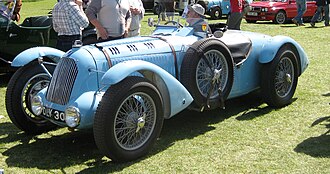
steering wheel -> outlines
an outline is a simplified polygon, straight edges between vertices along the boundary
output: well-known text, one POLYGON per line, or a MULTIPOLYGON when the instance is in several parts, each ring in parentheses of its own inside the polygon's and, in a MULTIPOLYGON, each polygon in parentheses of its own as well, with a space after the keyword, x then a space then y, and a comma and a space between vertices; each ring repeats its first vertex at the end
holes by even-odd
POLYGON ((182 28, 184 26, 180 23, 179 23, 176 21, 170 20, 172 21, 169 21, 165 22, 165 25, 173 25, 178 26, 182 28))

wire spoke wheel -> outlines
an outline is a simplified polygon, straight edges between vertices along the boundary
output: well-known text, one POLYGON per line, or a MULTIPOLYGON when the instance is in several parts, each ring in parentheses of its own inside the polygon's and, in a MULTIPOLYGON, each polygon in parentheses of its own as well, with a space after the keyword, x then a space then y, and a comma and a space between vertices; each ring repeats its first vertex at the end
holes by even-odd
POLYGON ((285 45, 280 48, 275 57, 271 62, 266 64, 262 66, 261 81, 261 90, 263 97, 265 101, 269 106, 278 107, 282 107, 290 103, 293 96, 295 92, 298 81, 298 71, 297 54, 290 45, 285 45))
POLYGON ((294 72, 294 66, 292 62, 288 57, 284 57, 279 63, 278 67, 276 71, 275 78, 275 87, 277 94, 281 97, 285 97, 291 91, 293 84, 293 79, 295 75, 294 72))
POLYGON ((102 153, 116 162, 124 162, 134 160, 146 154, 157 139, 160 134, 162 128, 164 117, 163 112, 163 102, 160 93, 154 84, 145 78, 135 76, 131 76, 108 88, 104 94, 99 104, 95 114, 93 130, 96 144, 102 153))
POLYGON ((227 98, 231 90, 233 84, 234 76, 234 64, 232 56, 227 46, 220 41, 216 39, 204 39, 196 42, 188 49, 186 53, 181 66, 180 79, 181 83, 185 86, 192 95, 194 99, 194 107, 198 109, 204 108, 204 106, 207 106, 206 109, 212 109, 223 106, 223 102, 227 98))
POLYGON ((150 96, 144 93, 134 93, 124 100, 120 107, 116 115, 114 127, 114 131, 117 143, 125 150, 134 150, 142 146, 148 140, 152 133, 154 129, 156 120, 155 115, 156 117, 156 108, 155 104, 150 96))
MULTIPOLYGON (((206 97, 211 87, 211 82, 212 84, 214 79, 216 82, 215 87, 213 88, 217 89, 219 88, 223 90, 227 83, 228 79, 228 65, 225 58, 223 54, 217 50, 211 50, 205 53, 206 60, 207 58, 208 64, 204 59, 200 59, 200 60, 197 66, 196 76, 196 80, 199 91, 204 97, 206 97)), ((217 90, 213 90, 212 94, 210 96, 211 99, 218 97, 218 94, 217 90)))
POLYGON ((28 119, 33 122, 37 124, 41 124, 47 122, 49 122, 43 118, 34 115, 31 110, 31 101, 34 96, 40 91, 45 88, 49 86, 50 80, 49 76, 45 73, 41 73, 43 74, 37 74, 29 79, 27 83, 25 85, 22 91, 21 96, 21 107, 22 107, 27 118, 28 119))
MULTIPOLYGON (((39 64, 38 62, 30 62, 30 63, 22 67, 17 70, 9 81, 6 93, 6 107, 8 115, 15 126, 27 133, 34 134, 38 134, 52 130, 58 126, 45 119, 39 116, 34 115, 32 111, 31 104, 32 98, 39 92, 48 86, 50 82, 50 78, 48 75, 39 64)), ((52 74, 56 66, 50 66, 46 65, 46 67, 52 74)))

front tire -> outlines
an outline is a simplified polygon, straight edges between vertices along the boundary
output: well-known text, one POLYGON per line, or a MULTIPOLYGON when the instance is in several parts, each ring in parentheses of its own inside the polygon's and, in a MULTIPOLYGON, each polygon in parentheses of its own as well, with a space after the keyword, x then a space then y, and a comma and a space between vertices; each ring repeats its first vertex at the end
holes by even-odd
POLYGON ((163 104, 161 96, 157 88, 152 83, 141 77, 135 77, 129 77, 107 89, 96 111, 94 122, 94 136, 96 144, 100 151, 108 157, 117 162, 124 162, 134 160, 146 154, 159 136, 162 128, 164 116, 163 115, 163 104))
MULTIPOLYGON (((31 99, 40 91, 48 86, 50 82, 50 77, 46 74, 42 68, 38 63, 34 61, 18 69, 14 74, 10 80, 7 87, 6 96, 6 109, 9 116, 14 125, 23 131, 29 134, 40 134, 44 132, 48 132, 56 127, 56 125, 41 117, 34 115, 31 110, 31 99)), ((53 73, 55 66, 46 66, 50 73, 53 73)))
POLYGON ((261 80, 261 89, 263 97, 266 103, 270 106, 278 108, 290 104, 292 98, 295 92, 296 87, 298 82, 298 69, 297 56, 293 49, 291 45, 286 45, 281 47, 281 48, 277 53, 276 57, 269 63, 263 66, 261 80))
POLYGON ((273 23, 278 24, 284 24, 286 22, 287 18, 286 13, 283 11, 279 11, 275 16, 275 18, 273 22, 273 23))

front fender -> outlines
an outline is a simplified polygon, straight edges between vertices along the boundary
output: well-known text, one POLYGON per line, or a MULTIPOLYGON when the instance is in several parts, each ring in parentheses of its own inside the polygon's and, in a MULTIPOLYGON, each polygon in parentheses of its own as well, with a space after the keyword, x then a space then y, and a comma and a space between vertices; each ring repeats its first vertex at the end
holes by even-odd
POLYGON ((66 53, 62 51, 54 48, 48 47, 34 47, 23 51, 15 57, 11 64, 11 66, 16 67, 24 66, 25 65, 37 58, 46 56, 53 60, 54 62, 58 62, 60 58, 61 57, 66 53))
POLYGON ((264 44, 262 50, 261 48, 260 56, 258 60, 261 63, 268 63, 272 61, 275 57, 277 52, 280 48, 283 45, 289 43, 293 45, 296 49, 299 55, 298 55, 300 59, 301 73, 304 71, 309 63, 307 56, 300 44, 299 45, 296 41, 289 37, 285 36, 275 36, 273 37, 272 37, 264 44))
POLYGON ((119 82, 131 74, 135 72, 139 72, 146 78, 153 82, 157 86, 160 91, 164 101, 164 105, 168 107, 164 107, 165 111, 165 118, 169 118, 173 116, 181 111, 187 107, 192 103, 193 99, 187 89, 175 78, 170 74, 160 67, 152 63, 140 60, 130 60, 132 61, 127 61, 119 63, 115 65, 106 72, 103 76, 101 80, 101 84, 106 85, 111 85, 115 84, 119 82), (165 110, 170 108, 168 114, 165 110))

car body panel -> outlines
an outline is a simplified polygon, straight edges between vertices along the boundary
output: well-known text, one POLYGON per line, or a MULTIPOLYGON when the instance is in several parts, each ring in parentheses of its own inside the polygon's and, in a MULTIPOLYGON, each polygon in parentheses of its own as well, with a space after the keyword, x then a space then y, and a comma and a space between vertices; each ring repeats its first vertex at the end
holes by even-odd
POLYGON ((32 47, 18 54, 12 62, 10 66, 17 67, 23 66, 36 59, 37 58, 43 57, 47 57, 53 60, 55 63, 59 61, 60 57, 61 57, 66 53, 62 51, 54 48, 48 47, 32 47))
MULTIPOLYGON (((148 74, 153 73, 157 74, 162 80, 165 84, 165 89, 160 88, 161 93, 166 93, 169 95, 170 103, 170 109, 171 111, 169 116, 165 116, 165 118, 169 118, 180 112, 191 104, 193 100, 192 96, 190 94, 184 86, 174 77, 166 71, 160 67, 152 63, 140 60, 129 60, 131 61, 126 61, 116 64, 105 73, 101 80, 101 84, 110 85, 116 84, 122 80, 126 77, 135 72, 139 72, 146 75, 144 77, 148 78, 148 74)), ((148 80, 152 81, 156 78, 153 74, 148 80)))

